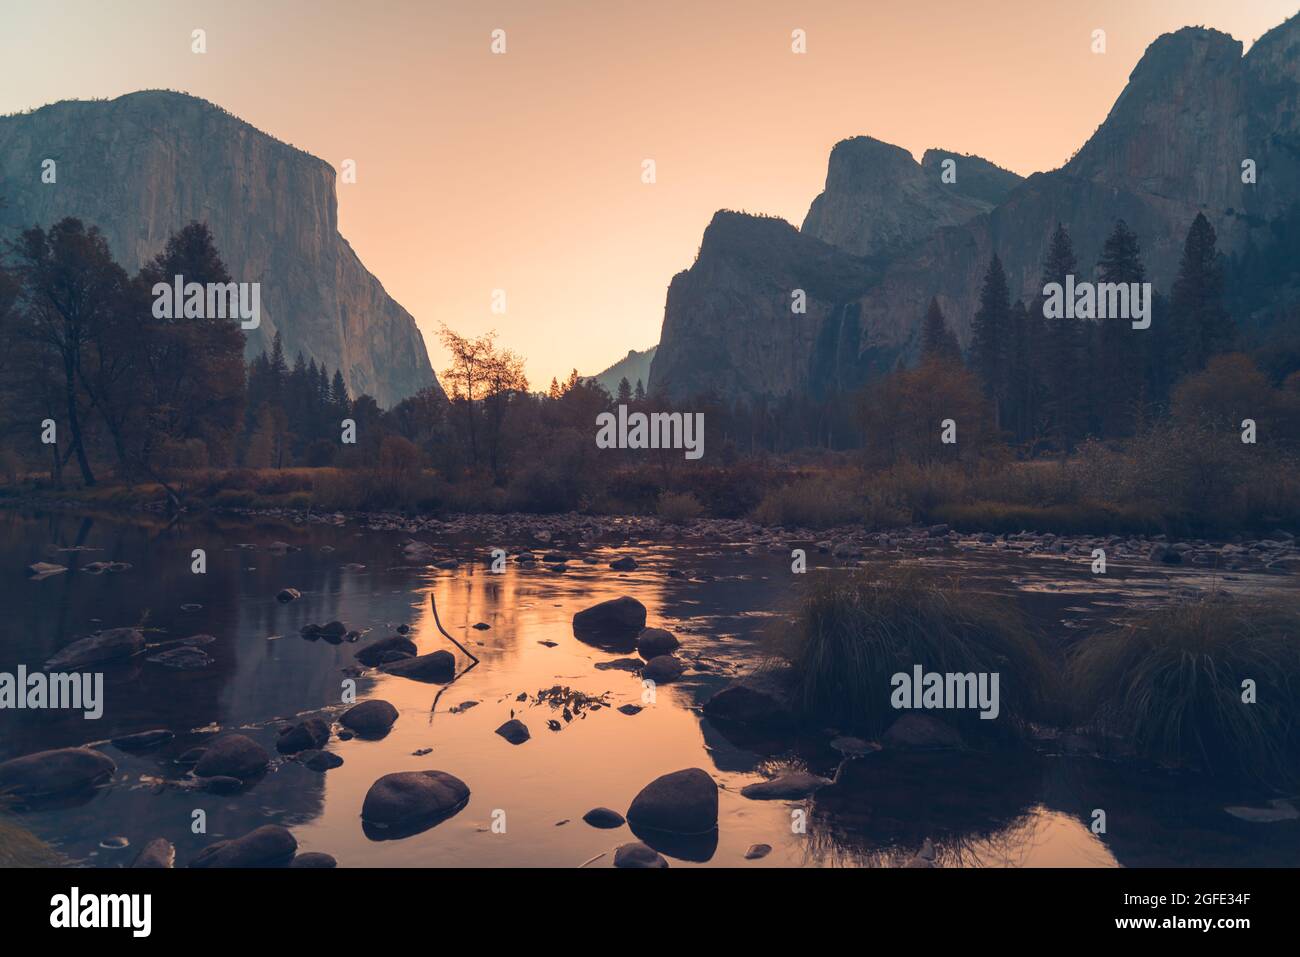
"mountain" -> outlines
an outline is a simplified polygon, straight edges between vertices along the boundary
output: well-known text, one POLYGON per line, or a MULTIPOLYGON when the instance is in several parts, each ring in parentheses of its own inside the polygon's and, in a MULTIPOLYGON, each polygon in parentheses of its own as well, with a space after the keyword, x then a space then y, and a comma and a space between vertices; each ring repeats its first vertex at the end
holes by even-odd
MULTIPOLYGON (((1172 284, 1188 227, 1200 211, 1217 231, 1220 250, 1229 255, 1268 246, 1300 201, 1300 19, 1297 15, 1262 37, 1243 57, 1242 43, 1216 30, 1185 28, 1152 41, 1104 122, 1063 168, 1021 179, 976 157, 930 149, 917 165, 905 151, 863 136, 843 141, 832 151, 826 189, 812 204, 802 232, 866 261, 871 279, 850 299, 823 302, 817 315, 851 317, 860 330, 856 358, 847 354, 843 317, 834 328, 805 330, 805 337, 838 341, 838 368, 880 369, 890 357, 912 357, 919 345, 919 324, 933 296, 966 346, 982 280, 992 254, 1000 256, 1014 297, 1035 298, 1051 232, 1059 221, 1069 230, 1082 274, 1090 276, 1107 237, 1121 217, 1138 234, 1149 278, 1166 294, 1172 284), (943 160, 955 160, 956 183, 942 183, 943 160), (1253 159, 1258 182, 1242 183, 1242 163, 1253 159)), ((804 353, 785 349, 788 332, 750 318, 762 313, 772 292, 761 276, 749 291, 731 273, 710 289, 697 263, 670 286, 653 387, 669 386, 678 398, 707 388, 706 370, 679 359, 699 349, 720 367, 740 361, 747 372, 735 385, 749 395, 807 391, 817 373, 810 364, 805 383, 789 369, 804 353), (682 276, 690 276, 689 300, 677 289, 682 276), (695 341, 676 341, 686 331, 695 341)), ((775 257, 762 265, 774 277, 787 276, 801 254, 791 242, 788 262, 775 257)))
POLYGON ((591 378, 599 384, 612 396, 617 395, 619 382, 625 377, 628 381, 630 386, 634 389, 639 379, 644 389, 649 383, 651 365, 658 347, 652 347, 644 351, 629 350, 627 356, 591 378))
POLYGON ((108 101, 66 101, 0 119, 0 238, 10 239, 21 229, 71 216, 101 227, 117 260, 131 272, 161 251, 169 235, 194 219, 207 222, 233 279, 261 283, 262 325, 247 332, 246 355, 257 355, 280 331, 290 362, 298 351, 331 369, 340 368, 352 394, 369 393, 384 407, 437 383, 422 337, 411 315, 389 296, 339 233, 334 169, 323 160, 279 141, 204 100, 172 91, 140 91, 108 101), (42 161, 56 160, 56 183, 41 183, 42 161))

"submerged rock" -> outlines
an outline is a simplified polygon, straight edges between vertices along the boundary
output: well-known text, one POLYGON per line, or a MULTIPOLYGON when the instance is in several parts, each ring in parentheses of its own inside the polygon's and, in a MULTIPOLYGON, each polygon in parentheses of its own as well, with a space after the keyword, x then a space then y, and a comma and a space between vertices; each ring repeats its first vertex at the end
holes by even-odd
POLYGON ((770 780, 751 784, 742 788, 741 794, 748 798, 758 800, 791 800, 803 798, 832 783, 830 779, 804 771, 788 772, 770 780))
POLYGON ((899 749, 959 749, 963 747, 962 738, 956 730, 938 719, 924 714, 909 713, 902 716, 894 722, 881 738, 882 745, 888 748, 899 749))
POLYGON ((307 852, 295 856, 289 866, 293 868, 306 868, 329 869, 337 867, 337 860, 331 855, 321 852, 307 852))
POLYGON ((673 655, 661 655, 648 661, 642 670, 642 677, 660 684, 672 682, 680 678, 685 671, 685 664, 673 655))
POLYGON ((76 670, 87 665, 125 660, 144 649, 145 637, 142 630, 135 628, 117 628, 101 631, 66 646, 45 662, 44 671, 67 671, 76 670))
POLYGON ((235 733, 223 736, 208 746, 194 767, 194 773, 200 777, 226 776, 246 780, 264 771, 269 763, 270 756, 263 747, 245 735, 235 733))
POLYGON ((639 841, 622 845, 616 849, 613 865, 617 868, 648 869, 664 869, 669 867, 667 860, 655 850, 644 843, 639 841))
POLYGON ((8 793, 21 798, 38 798, 86 791, 108 780, 116 770, 116 763, 100 752, 89 748, 75 747, 49 750, 16 758, 0 763, 0 794, 8 793))
POLYGON ((530 734, 527 727, 518 719, 511 719, 504 723, 496 729, 495 733, 501 736, 514 745, 519 745, 530 739, 530 734))
POLYGON ((144 868, 165 869, 174 867, 176 853, 174 845, 169 841, 163 838, 155 838, 147 843, 137 856, 131 865, 132 868, 144 868))
POLYGON ((391 703, 382 699, 371 699, 354 706, 340 716, 339 723, 362 735, 375 736, 384 734, 389 730, 398 718, 399 712, 391 703))
POLYGON ((53 563, 43 562, 37 562, 27 566, 26 570, 29 576, 36 579, 41 579, 62 573, 67 571, 67 567, 53 563))
POLYGON ((663 775, 651 782, 636 795, 627 813, 627 820, 631 825, 677 834, 699 834, 716 828, 718 819, 718 787, 709 774, 700 768, 690 768, 663 775))
POLYGON ((463 781, 443 771, 431 770, 391 773, 380 778, 371 786, 364 799, 361 816, 366 823, 400 829, 420 823, 447 817, 459 811, 468 801, 470 791, 463 781))
POLYGON ((200 648, 189 646, 182 646, 168 649, 146 658, 148 662, 158 664, 178 670, 199 670, 212 664, 216 660, 200 648))
POLYGON ((363 664, 369 667, 376 667, 385 662, 385 657, 390 654, 396 655, 391 660, 406 657, 415 657, 418 649, 414 642, 403 635, 390 636, 368 645, 357 652, 354 657, 363 664))
POLYGON ((297 841, 286 828, 276 825, 264 825, 236 839, 219 841, 202 850, 188 865, 193 868, 238 868, 283 866, 289 864, 296 852, 297 841))
POLYGON ((111 739, 111 744, 121 750, 130 752, 141 751, 164 744, 173 740, 175 736, 172 731, 165 729, 154 729, 121 736, 111 739))

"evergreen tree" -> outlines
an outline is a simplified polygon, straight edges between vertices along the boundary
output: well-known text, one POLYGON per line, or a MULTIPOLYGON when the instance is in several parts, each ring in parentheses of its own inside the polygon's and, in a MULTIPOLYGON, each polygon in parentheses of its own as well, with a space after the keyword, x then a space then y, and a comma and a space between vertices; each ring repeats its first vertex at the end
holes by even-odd
POLYGON ((633 395, 636 402, 643 402, 646 397, 646 392, 642 380, 638 378, 633 395))
POLYGON ((632 389, 627 377, 622 377, 617 388, 617 403, 625 405, 631 401, 632 395, 632 389))
POLYGON ((330 391, 330 404, 341 417, 345 417, 351 406, 351 400, 347 388, 340 370, 335 370, 330 391))
POLYGON ((1216 232, 1203 214, 1198 213, 1187 234, 1178 274, 1172 290, 1171 310, 1179 332, 1180 347, 1180 372, 1198 371, 1204 368, 1210 357, 1229 348, 1235 337, 1235 329, 1223 304, 1224 282, 1223 266, 1216 245, 1216 232))
MULTIPOLYGON (((1043 340, 1038 360, 1045 389, 1045 403, 1049 429, 1062 449, 1068 452, 1082 435, 1085 415, 1082 376, 1082 337, 1079 327, 1080 320, 1064 317, 1047 318, 1045 311, 1046 295, 1038 303, 1040 315, 1044 316, 1043 340)), ((1065 287, 1068 276, 1076 275, 1077 263, 1069 234, 1059 221, 1050 241, 1048 254, 1042 272, 1042 288, 1053 282, 1065 287)))
POLYGON ((1010 304, 1008 284, 999 257, 994 253, 984 279, 979 304, 972 326, 972 366, 982 383, 986 394, 994 401, 996 419, 1001 424, 1008 383, 1007 373, 1009 350, 1010 304))
POLYGON ((921 355, 923 360, 933 358, 960 362, 962 358, 960 347, 956 336, 947 323, 936 298, 932 298, 922 325, 921 355))
MULTIPOLYGON (((1155 327, 1142 330, 1132 329, 1132 319, 1111 317, 1100 320, 1097 348, 1097 392, 1101 397, 1099 428, 1103 434, 1112 435, 1130 433, 1150 395, 1146 369, 1155 327)), ((1097 267, 1098 283, 1140 284, 1146 279, 1138 238, 1121 218, 1105 243, 1097 267)))

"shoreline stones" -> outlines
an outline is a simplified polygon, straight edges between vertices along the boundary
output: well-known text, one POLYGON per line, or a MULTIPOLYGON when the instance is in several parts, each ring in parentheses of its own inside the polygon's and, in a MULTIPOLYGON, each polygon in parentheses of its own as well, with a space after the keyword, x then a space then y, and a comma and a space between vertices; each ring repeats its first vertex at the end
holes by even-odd
POLYGON ((388 701, 381 699, 372 699, 355 705, 340 716, 339 723, 361 735, 374 737, 386 734, 391 728, 399 716, 398 710, 388 701))
POLYGON ((690 768, 662 775, 643 788, 632 801, 627 813, 627 821, 633 826, 675 834, 691 835, 704 833, 716 829, 718 820, 718 787, 710 775, 702 769, 690 768))
POLYGON ((40 798, 87 791, 105 782, 116 772, 117 766, 112 759, 98 751, 83 747, 48 750, 0 762, 0 793, 9 793, 19 798, 40 798))
POLYGON ((424 825, 431 826, 459 812, 468 802, 470 791, 463 781, 448 773, 436 770, 389 773, 380 778, 371 786, 364 799, 361 814, 364 824, 399 831, 424 825))
POLYGON ((238 868, 283 866, 289 864, 297 850, 297 841, 286 828, 276 825, 263 825, 236 839, 219 841, 203 849, 188 865, 192 868, 238 868))
POLYGON ((194 767, 194 775, 205 778, 230 777, 244 781, 254 777, 266 769, 270 760, 269 753, 260 745, 245 735, 234 733, 222 737, 206 748, 194 767))

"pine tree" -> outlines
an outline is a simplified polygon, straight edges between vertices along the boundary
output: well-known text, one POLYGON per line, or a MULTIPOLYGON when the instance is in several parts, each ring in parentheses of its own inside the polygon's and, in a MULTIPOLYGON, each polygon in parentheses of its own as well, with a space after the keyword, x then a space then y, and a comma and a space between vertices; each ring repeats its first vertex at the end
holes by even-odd
POLYGON ((1204 215, 1198 213, 1188 232, 1177 278, 1173 286, 1171 308, 1180 336, 1180 373, 1203 370, 1210 357, 1229 348, 1235 337, 1234 326, 1223 304, 1224 278, 1221 258, 1217 250, 1215 231, 1204 215))
POLYGON ((632 395, 632 388, 627 378, 625 376, 621 378, 617 388, 617 403, 625 405, 631 401, 632 395))
MULTIPOLYGON (((1146 380, 1148 359, 1155 326, 1142 330, 1132 329, 1131 318, 1109 317, 1100 321, 1097 363, 1098 382, 1096 392, 1101 396, 1100 429, 1104 435, 1126 434, 1131 431, 1149 397, 1150 391, 1146 380)), ((1121 218, 1104 245, 1097 267, 1098 283, 1141 284, 1146 279, 1138 238, 1121 218)))
POLYGON ((646 391, 644 387, 642 379, 638 378, 634 391, 634 401, 638 402, 643 402, 646 397, 646 391))
POLYGON ((947 323, 936 298, 932 298, 922 325, 921 355, 923 359, 937 359, 961 362, 962 358, 960 347, 956 336, 947 323))
POLYGON ((994 253, 984 279, 979 304, 972 326, 972 367, 982 382, 986 395, 993 399, 997 421, 1001 424, 1008 383, 1007 366, 1009 351, 1010 304, 1007 281, 999 257, 994 253))
MULTIPOLYGON (((1065 317, 1047 318, 1044 309, 1046 298, 1045 294, 1037 305, 1045 320, 1040 355, 1036 362, 1041 363, 1048 427, 1063 450, 1070 451, 1082 433, 1085 414, 1082 381, 1082 339, 1078 325, 1080 320, 1065 317)), ((1044 263, 1041 286, 1056 283, 1064 288, 1068 276, 1076 275, 1077 262, 1069 235, 1059 221, 1050 241, 1048 255, 1044 263)))
POLYGON ((345 417, 350 408, 351 400, 347 388, 340 370, 335 369, 330 392, 330 403, 338 415, 345 417))

